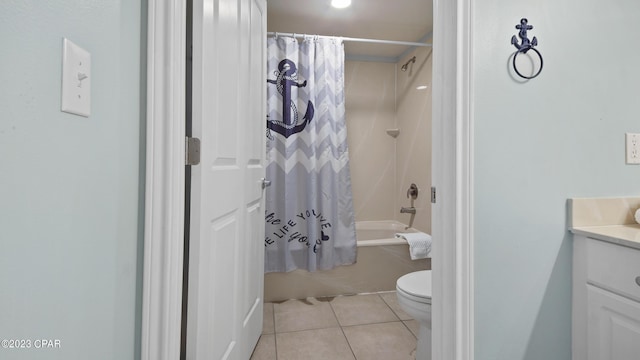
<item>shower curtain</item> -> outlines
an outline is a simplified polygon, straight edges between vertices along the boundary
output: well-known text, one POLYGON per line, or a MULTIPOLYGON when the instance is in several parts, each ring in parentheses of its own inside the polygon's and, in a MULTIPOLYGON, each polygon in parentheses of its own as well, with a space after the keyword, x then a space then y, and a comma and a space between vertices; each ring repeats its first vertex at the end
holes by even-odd
POLYGON ((305 37, 300 43, 293 37, 276 36, 267 40, 267 165, 266 174, 272 185, 266 188, 265 272, 282 272, 303 269, 310 271, 325 270, 341 265, 353 264, 356 260, 356 241, 347 144, 344 99, 344 53, 342 41, 338 38, 305 37))

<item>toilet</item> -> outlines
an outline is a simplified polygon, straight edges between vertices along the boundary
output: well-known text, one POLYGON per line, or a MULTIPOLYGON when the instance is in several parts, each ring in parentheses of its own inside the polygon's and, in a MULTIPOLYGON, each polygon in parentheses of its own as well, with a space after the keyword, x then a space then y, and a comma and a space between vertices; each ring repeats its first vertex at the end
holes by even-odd
POLYGON ((431 301, 432 279, 431 270, 424 270, 406 274, 399 278, 396 283, 397 297, 400 307, 409 315, 419 323, 419 331, 417 339, 416 360, 431 360, 431 301))

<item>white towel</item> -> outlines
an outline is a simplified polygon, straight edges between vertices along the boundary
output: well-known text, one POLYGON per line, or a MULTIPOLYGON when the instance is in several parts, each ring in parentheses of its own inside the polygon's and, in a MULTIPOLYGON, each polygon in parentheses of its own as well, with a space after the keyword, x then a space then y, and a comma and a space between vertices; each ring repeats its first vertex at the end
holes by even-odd
POLYGON ((431 251, 432 239, 431 235, 421 232, 417 232, 413 233, 396 233, 394 237, 405 239, 409 244, 410 252, 410 256, 412 260, 422 259, 428 257, 431 251))

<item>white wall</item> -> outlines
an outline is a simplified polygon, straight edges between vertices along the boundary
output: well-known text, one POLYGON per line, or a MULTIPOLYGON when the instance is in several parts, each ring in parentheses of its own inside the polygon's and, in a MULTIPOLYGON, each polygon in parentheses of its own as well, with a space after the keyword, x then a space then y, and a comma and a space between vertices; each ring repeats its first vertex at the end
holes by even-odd
POLYGON ((571 359, 571 287, 572 241, 566 230, 565 202, 568 197, 599 196, 640 195, 640 166, 624 165, 624 132, 640 132, 640 117, 636 108, 640 97, 640 50, 633 46, 634 25, 640 15, 640 2, 630 0, 596 1, 592 0, 538 1, 487 0, 473 3, 473 43, 475 154, 475 271, 476 279, 475 358, 480 360, 571 359), (510 43, 510 37, 518 32, 514 27, 523 16, 535 27, 529 34, 537 36, 545 64, 541 76, 526 83, 511 77, 508 68, 511 55, 515 49, 510 43))
POLYGON ((142 237, 141 191, 143 162, 141 156, 143 147, 145 63, 144 52, 145 2, 84 0, 37 1, 10 0, 0 2, 0 43, 3 47, 0 64, 0 339, 60 339, 61 349, 0 349, 0 359, 133 359, 138 357, 140 277, 140 261, 142 237), (92 54, 92 115, 86 118, 60 112, 61 49, 63 36, 68 38, 92 54))

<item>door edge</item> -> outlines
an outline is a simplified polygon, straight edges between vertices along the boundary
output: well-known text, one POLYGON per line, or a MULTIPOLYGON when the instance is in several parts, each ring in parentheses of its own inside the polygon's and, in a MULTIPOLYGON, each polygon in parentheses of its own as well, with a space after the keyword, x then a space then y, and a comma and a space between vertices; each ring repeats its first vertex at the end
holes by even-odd
POLYGON ((141 360, 177 360, 180 355, 184 225, 185 145, 185 90, 186 66, 185 62, 186 40, 186 0, 148 0, 147 71, 147 127, 144 255, 141 342, 141 360))

